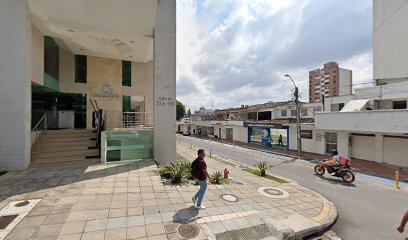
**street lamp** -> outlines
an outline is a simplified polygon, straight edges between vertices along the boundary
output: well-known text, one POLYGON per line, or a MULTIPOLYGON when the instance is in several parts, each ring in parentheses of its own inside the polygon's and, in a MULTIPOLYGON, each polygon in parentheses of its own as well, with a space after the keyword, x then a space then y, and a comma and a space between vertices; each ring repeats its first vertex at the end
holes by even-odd
POLYGON ((292 78, 289 74, 286 74, 285 77, 289 77, 292 82, 295 88, 294 93, 296 108, 296 113, 297 131, 297 146, 298 156, 301 157, 302 157, 302 152, 301 139, 301 135, 300 116, 300 108, 299 95, 299 91, 297 86, 292 78))

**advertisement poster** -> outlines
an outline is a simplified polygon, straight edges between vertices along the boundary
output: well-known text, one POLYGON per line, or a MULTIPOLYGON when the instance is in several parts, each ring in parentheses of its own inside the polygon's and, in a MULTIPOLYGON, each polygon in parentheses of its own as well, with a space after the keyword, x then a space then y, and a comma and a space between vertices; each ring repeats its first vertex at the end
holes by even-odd
POLYGON ((269 142, 269 128, 262 128, 262 145, 264 146, 268 146, 269 142))

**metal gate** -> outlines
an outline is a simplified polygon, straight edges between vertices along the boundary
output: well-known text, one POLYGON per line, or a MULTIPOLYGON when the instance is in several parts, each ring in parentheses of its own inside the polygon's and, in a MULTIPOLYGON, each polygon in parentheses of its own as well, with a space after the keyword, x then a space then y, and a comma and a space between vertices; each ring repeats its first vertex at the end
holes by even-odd
POLYGON ((336 149, 337 151, 337 133, 333 132, 325 132, 326 151, 326 153, 330 153, 330 151, 336 149))
POLYGON ((226 128, 226 139, 229 140, 233 140, 233 128, 226 128))

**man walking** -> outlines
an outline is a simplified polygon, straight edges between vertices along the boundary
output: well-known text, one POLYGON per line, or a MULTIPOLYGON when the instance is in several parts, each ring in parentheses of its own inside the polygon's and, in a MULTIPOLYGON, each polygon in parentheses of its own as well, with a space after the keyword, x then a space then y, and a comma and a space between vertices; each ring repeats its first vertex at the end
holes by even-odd
POLYGON ((207 187, 207 179, 209 180, 210 179, 209 175, 207 171, 207 166, 205 160, 204 161, 205 156, 205 152, 202 148, 198 150, 198 155, 197 159, 194 160, 191 166, 192 170, 192 176, 197 179, 200 187, 199 191, 193 196, 192 200, 195 205, 197 209, 201 210, 205 209, 205 207, 202 203, 207 187))
POLYGON ((280 133, 278 140, 278 146, 280 146, 284 147, 283 140, 283 138, 281 134, 280 133))

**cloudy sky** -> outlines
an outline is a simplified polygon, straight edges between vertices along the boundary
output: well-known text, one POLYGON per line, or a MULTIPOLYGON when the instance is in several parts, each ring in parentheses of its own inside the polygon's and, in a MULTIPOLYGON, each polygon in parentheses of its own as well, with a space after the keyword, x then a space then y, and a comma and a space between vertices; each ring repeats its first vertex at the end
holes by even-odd
POLYGON ((308 71, 322 67, 325 62, 336 61, 343 67, 353 70, 353 84, 372 81, 372 38, 360 44, 372 32, 372 0, 177 0, 177 98, 193 110, 201 106, 211 108, 212 102, 215 108, 236 107, 242 104, 253 104, 271 101, 290 100, 293 84, 283 76, 288 72, 298 84, 303 102, 308 100, 308 71))

